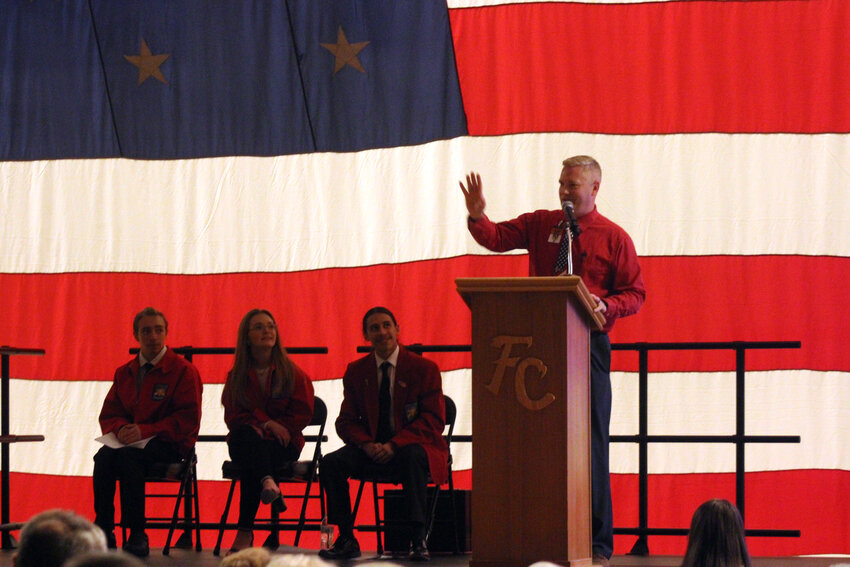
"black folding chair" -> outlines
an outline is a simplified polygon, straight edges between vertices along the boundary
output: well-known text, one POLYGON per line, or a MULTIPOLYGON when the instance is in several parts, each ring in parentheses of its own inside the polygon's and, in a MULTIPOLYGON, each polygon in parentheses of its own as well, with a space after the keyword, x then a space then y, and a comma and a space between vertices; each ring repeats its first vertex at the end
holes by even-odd
MULTIPOLYGON (((170 517, 148 516, 146 507, 145 529, 168 529, 168 535, 162 554, 169 555, 174 530, 182 526, 184 532, 174 546, 188 549, 192 547, 192 531, 195 530, 195 550, 201 552, 197 473, 196 467, 197 461, 195 450, 193 447, 189 454, 179 462, 171 463, 154 463, 147 466, 145 473, 145 499, 175 499, 173 512, 170 517), (148 492, 148 486, 153 485, 179 484, 177 492, 148 492), (180 503, 184 503, 184 518, 180 518, 180 503)), ((126 527, 122 524, 122 541, 126 542, 126 527)))
MULTIPOLYGON (((377 553, 382 556, 384 549, 382 537, 390 523, 380 515, 379 501, 384 500, 383 492, 379 493, 378 486, 382 484, 387 485, 400 485, 402 481, 384 467, 369 467, 360 475, 352 476, 352 479, 360 481, 352 515, 356 518, 365 484, 370 482, 372 486, 375 520, 375 524, 359 524, 355 526, 358 531, 376 531, 377 553)), ((452 465, 451 444, 457 413, 456 403, 449 397, 444 395, 447 431, 445 435, 449 451, 448 458, 448 464, 449 474, 448 479, 449 493, 453 509, 452 520, 454 527, 456 552, 460 553, 460 546, 457 537, 457 515, 454 509, 455 505, 454 488, 452 476, 452 465)), ((426 533, 426 543, 430 538, 433 528, 438 499, 442 486, 435 484, 429 477, 428 481, 431 486, 431 500, 427 522, 426 533)))
MULTIPOLYGON (((301 498, 300 513, 297 520, 281 520, 277 508, 272 505, 269 518, 255 519, 253 529, 269 530, 270 534, 262 546, 272 549, 279 548, 279 531, 283 530, 296 531, 294 545, 298 545, 302 532, 306 529, 318 529, 325 514, 325 506, 324 495, 319 484, 318 465, 321 458, 321 444, 328 439, 324 433, 327 417, 327 406, 321 398, 315 396, 313 418, 308 426, 317 430, 316 434, 305 435, 305 442, 315 444, 311 460, 301 460, 286 464, 274 472, 275 479, 281 486, 284 497, 301 498), (317 498, 320 502, 320 512, 318 516, 307 516, 308 501, 317 498), (298 486, 299 490, 288 495, 284 490, 286 485, 298 486), (318 494, 311 493, 315 484, 318 494)), ((225 529, 236 529, 238 525, 227 521, 236 485, 240 477, 241 469, 231 461, 225 461, 222 466, 223 477, 231 482, 226 504, 220 520, 218 537, 213 553, 219 555, 225 529)))

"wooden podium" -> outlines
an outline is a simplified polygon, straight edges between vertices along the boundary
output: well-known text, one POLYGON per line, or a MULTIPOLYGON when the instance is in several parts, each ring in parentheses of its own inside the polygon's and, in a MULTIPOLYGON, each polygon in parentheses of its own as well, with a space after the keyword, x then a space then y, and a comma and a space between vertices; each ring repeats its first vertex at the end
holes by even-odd
POLYGON ((526 567, 537 561, 548 561, 571 567, 591 565, 590 421, 589 416, 590 390, 590 329, 601 329, 605 318, 593 312, 594 300, 578 276, 527 278, 456 278, 457 289, 472 311, 472 425, 473 437, 472 518, 473 533, 471 567, 526 567))

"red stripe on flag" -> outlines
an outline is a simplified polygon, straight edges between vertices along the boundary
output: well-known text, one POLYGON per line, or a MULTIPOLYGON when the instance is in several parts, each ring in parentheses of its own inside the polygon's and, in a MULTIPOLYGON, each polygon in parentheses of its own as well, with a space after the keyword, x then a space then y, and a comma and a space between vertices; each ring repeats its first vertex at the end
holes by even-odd
POLYGON ((845 29, 850 17, 850 3, 840 0, 801 2, 783 0, 755 2, 672 2, 607 5, 572 3, 538 3, 451 10, 450 15, 462 92, 470 135, 492 135, 521 132, 666 133, 697 132, 846 132, 850 130, 850 106, 844 102, 850 85, 850 36, 845 29))
MULTIPOLYGON (((785 556, 807 554, 835 554, 850 553, 850 543, 845 535, 850 532, 850 512, 844 499, 835 496, 850 492, 850 472, 841 470, 817 470, 808 469, 751 473, 745 474, 745 507, 746 527, 752 529, 801 530, 801 538, 748 537, 749 550, 753 556, 785 556)), ((648 479, 648 523, 651 528, 688 528, 694 511, 703 501, 719 497, 735 503, 735 474, 706 474, 650 475, 648 479)), ((638 495, 639 491, 639 476, 632 474, 611 474, 615 526, 619 528, 636 528, 639 521, 638 495)), ((684 555, 687 541, 686 536, 650 536, 648 540, 651 555, 684 555)), ((635 542, 637 536, 617 535, 615 539, 615 554, 628 554, 635 542)), ((457 489, 472 489, 470 470, 454 472, 454 482, 457 489)))
MULTIPOLYGON (((807 554, 850 554, 850 541, 846 536, 850 531, 850 512, 842 495, 850 492, 850 472, 839 470, 790 470, 769 472, 747 473, 745 477, 745 526, 751 529, 801 530, 801 538, 750 537, 747 541, 750 554, 756 556, 785 556, 807 554)), ((693 512, 702 502, 714 498, 723 498, 735 503, 735 475, 723 474, 649 475, 649 526, 659 528, 688 528, 693 512)), ((638 523, 638 477, 634 475, 612 475, 612 493, 616 527, 636 527, 638 523)), ((651 555, 684 555, 687 539, 681 536, 649 536, 649 547, 651 555)), ((615 536, 615 554, 628 554, 637 536, 615 536)))
MULTIPOLYGON (((268 307, 277 317, 285 345, 329 347, 329 355, 302 355, 296 359, 314 379, 340 377, 363 341, 360 329, 362 314, 373 305, 385 305, 397 313, 403 341, 430 344, 468 344, 470 340, 470 313, 455 290, 455 277, 526 276, 527 256, 466 256, 449 259, 309 272, 203 275, 167 275, 128 273, 96 273, 21 275, 0 274, 0 285, 7 303, 18 307, 5 313, 0 324, 0 344, 47 349, 45 357, 19 357, 12 361, 14 377, 38 379, 111 379, 114 369, 129 358, 128 349, 133 346, 131 317, 148 304, 163 310, 169 318, 169 345, 233 346, 239 320, 251 307, 268 307)), ((753 351, 747 355, 747 370, 783 369, 850 370, 850 350, 844 348, 842 323, 850 318, 850 304, 834 300, 836 282, 850 281, 850 258, 795 256, 705 256, 701 257, 649 257, 641 260, 648 292, 647 302, 638 315, 619 320, 611 337, 616 342, 649 341, 802 341, 803 349, 782 351, 753 351)), ((651 370, 729 370, 735 365, 732 353, 657 353, 650 356, 651 370)), ((195 358, 206 383, 222 382, 231 360, 230 356, 208 356, 195 358)), ((468 354, 433 355, 443 370, 470 367, 468 354)), ((618 352, 613 360, 617 370, 636 370, 636 355, 618 352)))
MULTIPOLYGON (((838 470, 792 470, 746 474, 746 526, 753 529, 801 529, 801 538, 748 538, 750 553, 757 556, 778 556, 826 553, 850 553, 850 543, 845 536, 850 530, 850 512, 844 499, 835 496, 850 492, 850 472, 838 470)), ((649 522, 651 527, 688 528, 693 511, 701 502, 712 498, 724 498, 735 502, 734 474, 690 474, 686 475, 650 475, 649 480, 649 522)), ((11 473, 11 520, 24 521, 33 515, 48 508, 72 509, 93 520, 91 477, 77 477, 11 473)), ((637 475, 612 475, 612 491, 616 527, 637 527, 638 510, 637 506, 638 480, 637 475)), ((199 486, 201 522, 218 522, 223 509, 228 484, 218 481, 200 481, 199 486)), ((651 555, 683 555, 686 544, 685 536, 650 536, 649 544, 651 555)), ((635 540, 635 536, 615 536, 615 554, 627 554, 635 540)), ((372 508, 368 490, 361 505, 359 521, 370 522, 372 508)), ((455 475, 456 488, 463 489, 471 488, 469 471, 458 471, 455 475)), ((308 548, 318 548, 317 532, 304 532, 300 546, 308 548)), ((203 531, 202 538, 204 548, 209 551, 215 543, 215 531, 203 531)), ((159 547, 165 542, 166 531, 151 530, 152 545, 159 547)), ((151 514, 160 509, 166 515, 171 514, 171 504, 151 502, 151 514)), ((364 533, 359 540, 365 549, 374 549, 374 536, 364 533)), ((282 543, 292 543, 293 533, 282 534, 282 543)), ((299 509, 294 498, 288 498, 290 511, 299 509)), ((229 545, 233 532, 225 534, 224 546, 229 545)), ((236 510, 232 509, 231 520, 235 522, 236 510)))
MULTIPOLYGON (((783 256, 698 256, 642 258, 641 263, 648 292, 646 304, 636 316, 622 319, 616 325, 612 339, 620 342, 641 341, 656 342, 681 341, 802 341, 802 348, 791 350, 755 350, 747 352, 747 370, 804 369, 827 371, 850 371, 850 353, 844 344, 844 322, 850 318, 850 308, 843 302, 826 299, 835 296, 835 285, 850 275, 850 259, 841 257, 783 256)), ((650 355, 650 370, 727 370, 733 368, 734 354, 728 352, 671 352, 650 355)), ((636 361, 629 363, 620 358, 621 368, 636 368, 636 361)))

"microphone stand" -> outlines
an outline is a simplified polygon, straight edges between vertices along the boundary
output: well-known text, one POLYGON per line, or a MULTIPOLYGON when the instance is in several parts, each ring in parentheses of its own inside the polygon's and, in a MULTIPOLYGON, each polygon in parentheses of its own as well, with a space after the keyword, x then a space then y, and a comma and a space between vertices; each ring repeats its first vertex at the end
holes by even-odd
POLYGON ((567 239, 568 248, 567 269, 567 274, 572 275, 574 274, 573 267, 573 258, 572 249, 573 239, 578 237, 581 231, 581 230, 574 216, 573 209, 573 203, 570 201, 565 201, 562 205, 565 215, 565 235, 567 239))

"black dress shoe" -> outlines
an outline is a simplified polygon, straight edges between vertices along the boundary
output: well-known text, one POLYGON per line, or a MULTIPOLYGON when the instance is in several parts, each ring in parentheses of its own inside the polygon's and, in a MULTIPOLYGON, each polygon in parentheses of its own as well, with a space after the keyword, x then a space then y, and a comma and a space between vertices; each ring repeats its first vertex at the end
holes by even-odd
POLYGON ((328 549, 319 551, 319 556, 325 559, 338 560, 345 560, 360 557, 361 553, 358 541, 352 536, 340 536, 334 543, 332 547, 328 549))
POLYGON ((426 543, 424 539, 418 539, 411 543, 409 558, 412 561, 427 561, 431 558, 426 543))
POLYGON ((143 531, 138 530, 136 531, 131 531, 129 538, 123 547, 123 551, 139 557, 147 557, 150 551, 149 546, 149 540, 147 534, 143 531))

